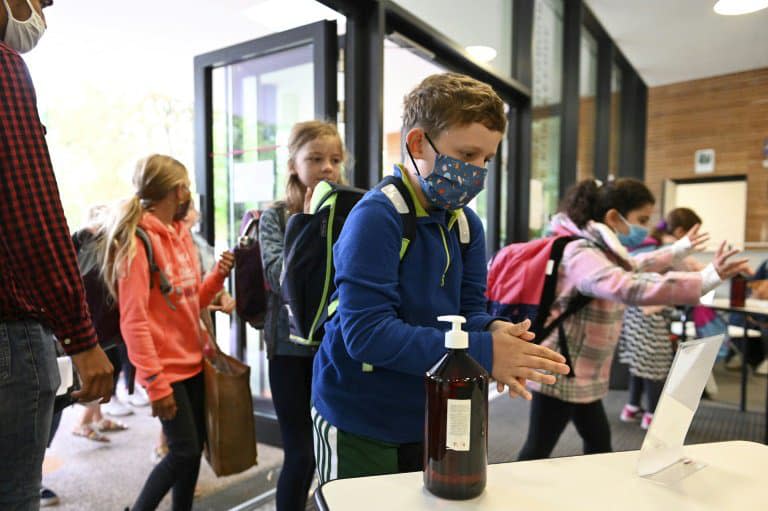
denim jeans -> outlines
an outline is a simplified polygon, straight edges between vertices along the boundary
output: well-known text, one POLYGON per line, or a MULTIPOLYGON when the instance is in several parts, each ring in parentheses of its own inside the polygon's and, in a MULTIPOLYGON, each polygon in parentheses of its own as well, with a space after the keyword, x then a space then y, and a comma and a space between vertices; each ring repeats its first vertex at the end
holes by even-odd
POLYGON ((39 510, 43 458, 50 434, 55 393, 60 383, 53 334, 34 319, 8 322, 0 322, 0 509, 7 511, 39 510))

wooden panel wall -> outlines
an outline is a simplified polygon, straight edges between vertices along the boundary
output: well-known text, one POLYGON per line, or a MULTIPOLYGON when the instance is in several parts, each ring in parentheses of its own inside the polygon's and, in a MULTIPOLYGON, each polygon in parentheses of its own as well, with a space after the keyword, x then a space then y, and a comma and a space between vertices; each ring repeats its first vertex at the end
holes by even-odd
MULTIPOLYGON (((658 87, 649 89, 648 130, 646 157, 646 181, 660 203, 663 183, 667 178, 684 178, 746 174, 748 178, 748 194, 746 236, 746 242, 768 242, 768 170, 762 167, 763 145, 768 137, 768 68, 658 87), (715 172, 711 174, 694 174, 694 154, 697 149, 713 148, 715 152, 715 172)), ((712 197, 712 207, 717 207, 717 197, 712 197)))

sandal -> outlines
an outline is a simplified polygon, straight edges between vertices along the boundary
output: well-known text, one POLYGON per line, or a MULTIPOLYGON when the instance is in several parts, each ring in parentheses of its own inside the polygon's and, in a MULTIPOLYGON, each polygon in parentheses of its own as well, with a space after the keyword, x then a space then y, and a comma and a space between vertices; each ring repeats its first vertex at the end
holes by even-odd
POLYGON ((72 431, 72 435, 83 437, 89 440, 96 442, 107 443, 111 440, 106 436, 102 434, 97 430, 90 424, 85 424, 79 426, 72 431))
POLYGON ((110 432, 123 431, 128 429, 127 425, 119 421, 103 418, 101 421, 94 423, 95 428, 102 432, 110 432))

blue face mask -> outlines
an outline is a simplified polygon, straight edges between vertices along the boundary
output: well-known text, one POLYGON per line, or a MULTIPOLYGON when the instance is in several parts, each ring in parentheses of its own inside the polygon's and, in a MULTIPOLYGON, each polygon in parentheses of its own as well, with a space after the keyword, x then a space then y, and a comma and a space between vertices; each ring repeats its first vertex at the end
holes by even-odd
POLYGON ((486 168, 473 165, 440 153, 425 132, 426 139, 436 153, 435 161, 432 173, 424 179, 421 174, 407 145, 406 148, 417 172, 421 188, 428 202, 434 207, 449 210, 455 210, 463 207, 478 195, 484 188, 484 183, 487 172, 486 168))
POLYGON ((629 234, 616 233, 621 244, 630 249, 640 246, 647 236, 649 231, 647 228, 634 224, 629 223, 624 217, 620 215, 622 220, 626 223, 629 228, 629 234))

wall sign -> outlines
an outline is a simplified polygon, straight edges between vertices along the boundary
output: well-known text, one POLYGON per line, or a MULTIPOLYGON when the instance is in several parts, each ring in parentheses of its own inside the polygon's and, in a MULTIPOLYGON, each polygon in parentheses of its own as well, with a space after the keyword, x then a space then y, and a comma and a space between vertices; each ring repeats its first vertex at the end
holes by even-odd
POLYGON ((695 152, 695 173, 699 174, 704 173, 710 173, 714 172, 715 166, 715 149, 702 149, 695 152))

